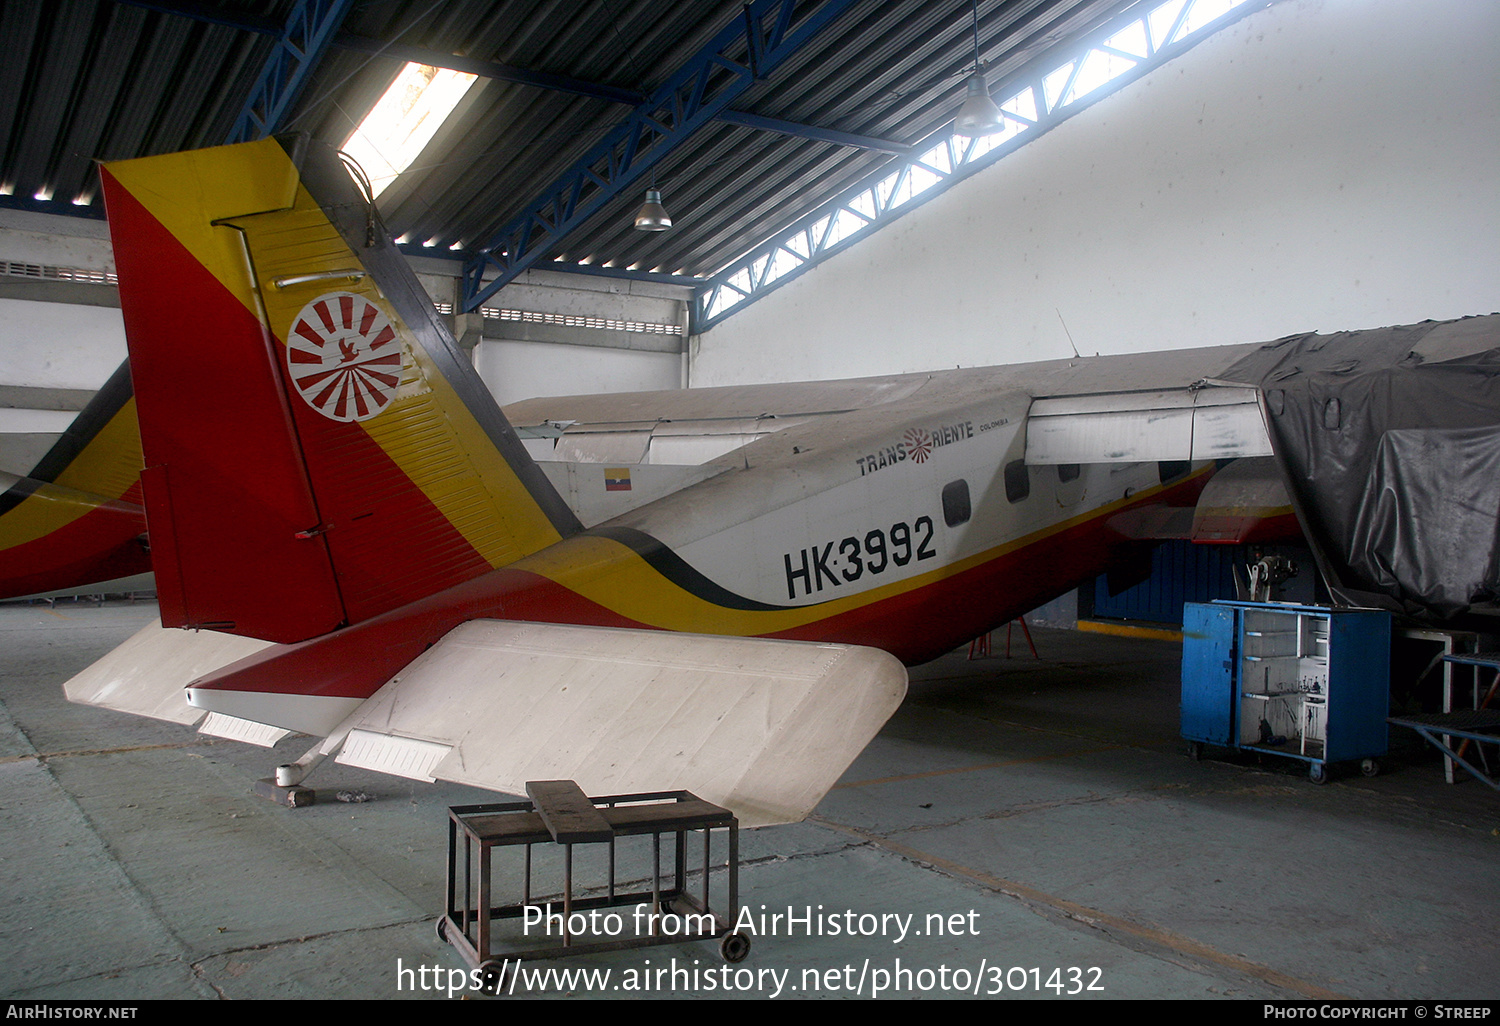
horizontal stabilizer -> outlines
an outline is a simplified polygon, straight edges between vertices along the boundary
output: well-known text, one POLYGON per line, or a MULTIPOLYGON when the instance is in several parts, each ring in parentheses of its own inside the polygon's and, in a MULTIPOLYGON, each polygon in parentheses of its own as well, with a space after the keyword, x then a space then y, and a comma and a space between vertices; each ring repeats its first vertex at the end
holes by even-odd
POLYGON ((906 669, 886 652, 850 646, 476 619, 453 630, 368 700, 340 729, 350 733, 339 761, 423 779, 440 779, 519 794, 530 779, 574 779, 590 795, 685 789, 734 811, 745 827, 795 822, 806 816, 901 703, 906 689, 906 669))
POLYGON ((162 627, 154 621, 63 685, 69 701, 189 725, 198 723, 205 711, 189 705, 185 688, 192 680, 268 647, 268 642, 209 631, 193 632, 162 627))

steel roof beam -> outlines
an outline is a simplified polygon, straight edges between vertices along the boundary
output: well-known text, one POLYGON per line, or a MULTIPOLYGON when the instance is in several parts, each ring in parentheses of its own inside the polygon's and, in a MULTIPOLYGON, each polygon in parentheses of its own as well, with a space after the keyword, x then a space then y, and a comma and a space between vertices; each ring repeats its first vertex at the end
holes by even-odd
POLYGON ((869 149, 905 157, 911 153, 911 148, 907 145, 888 140, 790 122, 775 118, 744 112, 729 110, 719 115, 717 120, 742 126, 855 148, 869 149))
POLYGON ((495 62, 465 57, 427 48, 393 42, 389 43, 372 38, 339 32, 332 44, 346 49, 428 66, 445 68, 482 77, 634 106, 642 101, 643 95, 634 91, 547 72, 531 70, 495 62))
MULTIPOLYGON (((601 264, 597 265, 562 262, 547 262, 534 270, 563 274, 571 274, 674 285, 696 288, 703 283, 703 279, 693 276, 661 272, 641 271, 601 264)), ((397 250, 410 257, 461 264, 473 259, 473 254, 467 251, 435 249, 412 243, 396 243, 397 250)), ((0 207, 6 205, 0 201, 0 207)))
MULTIPOLYGON (((330 45, 343 49, 471 74, 481 77, 633 106, 647 99, 643 93, 606 84, 447 53, 429 48, 391 42, 341 31, 334 36, 330 45)), ((910 149, 901 143, 729 109, 718 116, 719 121, 804 138, 905 156, 910 149)), ((165 0, 116 0, 121 3, 267 35, 279 35, 281 30, 273 21, 248 14, 229 15, 219 10, 165 0)))
MULTIPOLYGON (((333 42, 334 46, 508 82, 635 106, 647 99, 644 94, 613 86, 461 56, 399 43, 384 43, 375 39, 340 32, 333 42)), ((723 122, 851 147, 904 155, 910 151, 906 145, 888 140, 813 126, 746 112, 725 110, 714 118, 723 122)))
POLYGON ((707 45, 576 164, 490 239, 465 270, 463 308, 471 311, 528 268, 541 261, 559 240, 644 176, 663 157, 728 108, 729 104, 777 67, 855 2, 851 0, 823 0, 793 28, 795 0, 755 0, 707 45), (483 276, 492 270, 497 276, 486 284, 483 276))
POLYGON ((263 138, 279 130, 313 70, 321 59, 354 0, 298 0, 278 36, 272 52, 226 141, 233 143, 263 138))

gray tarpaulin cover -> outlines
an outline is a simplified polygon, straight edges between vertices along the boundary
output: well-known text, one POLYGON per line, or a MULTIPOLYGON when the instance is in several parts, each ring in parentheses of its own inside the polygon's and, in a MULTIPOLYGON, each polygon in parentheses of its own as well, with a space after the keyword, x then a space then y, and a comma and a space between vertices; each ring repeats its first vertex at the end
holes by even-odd
POLYGON ((1271 343, 1239 361, 1224 375, 1227 380, 1259 385, 1264 392, 1272 441, 1305 528, 1337 602, 1385 608, 1431 620, 1446 620, 1468 611, 1496 611, 1500 604, 1500 314, 1328 335, 1299 335, 1271 343))

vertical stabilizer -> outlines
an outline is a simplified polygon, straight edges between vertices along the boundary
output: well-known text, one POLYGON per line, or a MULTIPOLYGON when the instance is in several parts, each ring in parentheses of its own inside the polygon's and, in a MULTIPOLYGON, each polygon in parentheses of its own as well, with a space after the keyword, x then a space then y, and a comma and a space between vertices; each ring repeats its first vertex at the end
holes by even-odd
POLYGON ((102 168, 146 463, 142 479, 164 625, 211 628, 279 642, 299 641, 363 620, 510 563, 578 529, 576 521, 525 452, 381 227, 371 202, 333 152, 271 140, 111 164, 102 168))
POLYGON ((128 366, 122 364, 40 461, 21 478, 0 472, 0 599, 74 589, 148 573, 151 567, 144 539, 145 523, 138 482, 141 458, 128 366))

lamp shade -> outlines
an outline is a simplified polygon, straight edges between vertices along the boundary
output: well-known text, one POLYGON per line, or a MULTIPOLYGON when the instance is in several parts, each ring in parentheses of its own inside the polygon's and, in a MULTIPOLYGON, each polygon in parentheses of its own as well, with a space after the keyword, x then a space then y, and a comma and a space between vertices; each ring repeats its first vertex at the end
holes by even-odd
POLYGON ((990 135, 1003 131, 1005 118, 990 96, 984 74, 977 70, 967 81, 966 97, 954 122, 953 130, 955 134, 970 137, 990 135))
POLYGON ((648 189, 645 195, 645 201, 636 216, 634 226, 638 231, 662 231, 672 228, 672 221, 662 205, 660 192, 655 189, 648 189))

